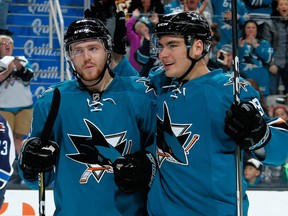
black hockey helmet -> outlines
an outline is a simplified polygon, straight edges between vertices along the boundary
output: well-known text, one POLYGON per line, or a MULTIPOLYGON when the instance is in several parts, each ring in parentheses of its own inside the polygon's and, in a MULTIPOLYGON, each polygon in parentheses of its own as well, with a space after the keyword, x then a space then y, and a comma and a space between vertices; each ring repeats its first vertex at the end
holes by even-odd
POLYGON ((202 17, 198 13, 192 12, 179 12, 177 13, 171 13, 163 16, 162 18, 156 26, 154 33, 158 38, 164 35, 183 35, 185 39, 186 45, 190 45, 194 37, 201 40, 208 45, 210 45, 212 38, 210 28, 208 22, 202 17))
POLYGON ((78 20, 77 20, 71 23, 68 28, 67 31, 64 36, 64 41, 65 51, 67 55, 69 52, 69 48, 71 44, 77 42, 90 39, 99 39, 103 42, 104 46, 108 51, 112 51, 112 40, 111 36, 109 32, 105 26, 100 20, 93 18, 86 18, 78 20))

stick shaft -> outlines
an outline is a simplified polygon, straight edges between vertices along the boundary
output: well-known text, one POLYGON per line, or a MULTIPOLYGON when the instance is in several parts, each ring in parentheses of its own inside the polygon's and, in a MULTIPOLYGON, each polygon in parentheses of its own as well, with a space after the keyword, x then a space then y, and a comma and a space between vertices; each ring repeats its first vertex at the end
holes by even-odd
MULTIPOLYGON (((61 97, 60 92, 58 88, 56 88, 55 90, 54 88, 53 96, 51 104, 47 118, 43 127, 42 134, 41 132, 40 138, 42 145, 46 145, 48 142, 51 135, 52 129, 56 119, 58 112, 60 104, 60 99, 61 97)), ((39 215, 41 216, 45 216, 45 176, 43 172, 39 174, 38 180, 39 186, 39 215)))
MULTIPOLYGON (((233 70, 234 74, 233 83, 233 89, 234 103, 239 105, 240 101, 240 86, 239 79, 240 75, 239 70, 238 46, 238 36, 237 15, 237 0, 233 0, 231 1, 232 7, 232 37, 233 59, 233 70)), ((236 145, 235 153, 236 171, 236 196, 237 212, 237 216, 243 216, 243 206, 242 175, 242 162, 241 151, 240 146, 236 145)))

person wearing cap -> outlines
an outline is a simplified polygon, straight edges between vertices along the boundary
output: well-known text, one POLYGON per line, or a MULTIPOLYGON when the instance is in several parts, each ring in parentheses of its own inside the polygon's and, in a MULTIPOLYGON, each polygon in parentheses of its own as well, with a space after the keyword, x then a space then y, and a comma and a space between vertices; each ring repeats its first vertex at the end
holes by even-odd
POLYGON ((147 187, 141 187, 134 193, 125 193, 115 184, 113 162, 119 157, 136 153, 146 159, 141 163, 145 168, 144 177, 140 181, 152 181, 151 175, 155 170, 155 165, 148 169, 146 163, 153 163, 153 157, 145 151, 145 147, 152 146, 156 130, 156 105, 154 93, 145 86, 145 81, 136 76, 122 76, 112 72, 110 67, 112 47, 112 38, 107 28, 99 19, 91 18, 83 18, 72 22, 68 27, 64 37, 65 57, 75 78, 51 86, 36 100, 31 127, 31 132, 20 153, 19 164, 21 177, 30 188, 39 189, 38 182, 38 173, 44 173, 46 188, 54 181, 53 193, 54 192, 55 209, 54 216, 104 215, 111 216, 135 215, 146 216, 146 203, 147 187), (60 94, 59 108, 51 133, 49 142, 41 139, 43 130, 54 96, 59 90, 60 94))
POLYGON ((254 186, 258 185, 261 181, 262 180, 261 175, 263 166, 261 162, 258 160, 254 158, 251 158, 247 160, 244 165, 244 174, 245 182, 246 182, 248 187, 250 186, 254 186))

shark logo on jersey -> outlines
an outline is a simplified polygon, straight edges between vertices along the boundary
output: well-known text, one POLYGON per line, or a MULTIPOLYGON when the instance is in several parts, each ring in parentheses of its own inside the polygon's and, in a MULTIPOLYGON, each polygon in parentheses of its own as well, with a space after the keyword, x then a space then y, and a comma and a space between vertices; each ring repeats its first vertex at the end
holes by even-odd
MULTIPOLYGON (((239 81, 240 90, 242 87, 243 90, 247 92, 248 91, 246 87, 248 84, 246 81, 239 81)), ((234 79, 233 75, 232 77, 231 74, 228 74, 226 75, 230 77, 228 82, 223 85, 225 86, 234 85, 233 79, 234 79)))
POLYGON ((139 78, 136 82, 143 82, 144 84, 145 87, 146 85, 146 89, 145 93, 147 93, 151 91, 155 92, 154 93, 155 96, 156 94, 155 89, 153 87, 151 82, 148 78, 144 77, 139 78))
POLYGON ((191 124, 172 124, 170 119, 169 112, 166 102, 164 102, 163 107, 163 121, 157 115, 157 161, 160 168, 165 159, 166 161, 183 165, 188 165, 188 161, 187 156, 189 152, 194 145, 199 139, 201 135, 195 134, 191 138, 191 132, 187 130, 193 125, 191 124))
POLYGON ((80 184, 87 183, 91 175, 95 178, 95 180, 99 183, 105 172, 109 173, 113 173, 112 164, 114 160, 122 155, 130 153, 132 144, 125 139, 126 132, 122 132, 108 135, 104 135, 99 128, 90 121, 86 119, 83 119, 89 131, 90 136, 84 136, 67 134, 75 147, 78 153, 68 154, 66 156, 71 159, 78 163, 84 164, 87 168, 83 173, 80 179, 80 184))

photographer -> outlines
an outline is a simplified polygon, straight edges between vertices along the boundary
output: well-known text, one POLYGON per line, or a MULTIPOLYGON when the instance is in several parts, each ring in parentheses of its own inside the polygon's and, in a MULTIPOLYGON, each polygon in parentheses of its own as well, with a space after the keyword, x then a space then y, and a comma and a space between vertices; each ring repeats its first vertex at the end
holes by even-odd
POLYGON ((217 63, 219 67, 223 69, 224 72, 232 72, 233 68, 233 64, 232 45, 228 44, 224 44, 221 48, 217 53, 217 63))

